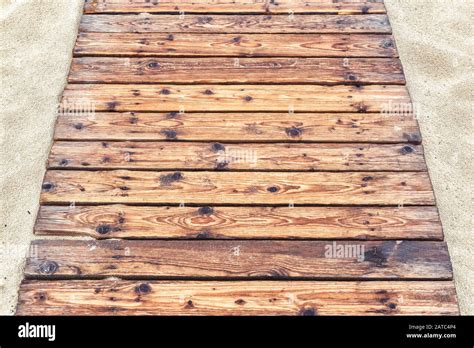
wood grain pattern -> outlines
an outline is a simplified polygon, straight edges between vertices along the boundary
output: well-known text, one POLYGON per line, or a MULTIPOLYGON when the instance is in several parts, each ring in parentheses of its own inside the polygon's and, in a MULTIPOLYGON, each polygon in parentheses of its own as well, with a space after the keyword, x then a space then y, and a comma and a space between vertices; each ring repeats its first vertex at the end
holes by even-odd
POLYGON ((94 105, 96 111, 168 111, 172 112, 185 111, 264 111, 287 112, 291 110, 298 112, 379 112, 387 109, 392 105, 412 105, 406 86, 387 85, 353 86, 339 85, 335 86, 291 85, 153 85, 77 84, 69 84, 64 91, 62 100, 72 104, 79 104, 85 100, 94 105))
POLYGON ((221 315, 459 315, 454 285, 451 281, 372 281, 368 282, 302 281, 241 281, 237 282, 221 281, 120 281, 108 280, 72 281, 35 281, 27 280, 21 284, 19 302, 17 309, 17 315, 221 315))
POLYGON ((257 239, 262 238, 275 239, 279 238, 292 239, 391 239, 422 239, 443 240, 443 234, 436 207, 281 207, 212 207, 207 206, 195 207, 161 207, 114 205, 100 206, 41 206, 35 227, 35 233, 39 235, 59 235, 88 236, 96 238, 122 238, 161 239, 173 238, 184 239, 257 239))
POLYGON ((241 204, 341 204, 354 205, 358 204, 389 205, 405 204, 412 205, 431 205, 435 203, 430 181, 426 172, 310 172, 303 173, 287 172, 161 172, 116 170, 112 171, 63 171, 51 170, 46 173, 42 188, 41 201, 48 204, 61 203, 149 203, 241 204))
POLYGON ((327 13, 350 14, 385 13, 385 8, 382 0, 361 1, 359 0, 339 0, 335 2, 332 0, 279 0, 279 2, 266 0, 239 0, 238 3, 234 0, 214 0, 211 2, 207 0, 181 0, 178 2, 170 0, 151 1, 145 0, 135 0, 131 2, 128 0, 86 0, 84 10, 85 13, 139 13, 143 12, 156 13, 169 12, 178 13, 182 12, 187 13, 287 13, 327 13))
POLYGON ((417 241, 361 241, 357 242, 305 241, 195 241, 162 241, 150 240, 146 241, 118 240, 88 241, 72 240, 34 240, 31 246, 36 253, 26 259, 25 277, 36 278, 55 278, 62 277, 83 279, 108 276, 145 279, 205 278, 286 279, 297 278, 314 279, 452 279, 452 273, 448 252, 445 242, 417 241))
POLYGON ((55 133, 56 140, 160 140, 174 140, 222 142, 331 142, 352 143, 356 142, 375 143, 408 143, 420 144, 421 136, 416 119, 411 114, 357 113, 332 114, 320 113, 315 114, 301 113, 182 113, 144 113, 130 112, 120 113, 116 112, 110 113, 95 112, 90 114, 64 112, 58 116, 55 133))
POLYGON ((238 57, 242 56, 251 57, 271 56, 290 57, 394 57, 398 56, 392 35, 378 34, 287 34, 283 35, 265 34, 206 34, 174 33, 109 33, 85 32, 79 33, 74 50, 74 55, 81 56, 191 56, 238 57))
POLYGON ((200 169, 209 170, 226 168, 230 170, 307 171, 364 171, 368 170, 379 171, 426 171, 422 147, 404 144, 390 145, 354 144, 261 144, 254 143, 246 144, 155 142, 72 142, 59 141, 53 144, 48 162, 48 169, 127 169, 172 170, 200 169))
POLYGON ((102 15, 98 14, 82 16, 79 32, 137 33, 149 33, 153 32, 160 33, 257 33, 331 33, 335 34, 348 33, 370 33, 391 34, 391 29, 388 18, 385 14, 355 15, 348 15, 344 16, 327 14, 323 15, 241 15, 215 15, 211 14, 197 15, 189 14, 181 16, 161 14, 157 15, 146 13, 142 14, 102 15))
POLYGON ((86 0, 68 81, 63 96, 41 194, 41 204, 34 231, 45 238, 33 240, 19 294, 17 315, 459 315, 449 256, 424 158, 420 134, 383 0, 86 0), (67 240, 52 237, 69 236, 67 240))
POLYGON ((399 59, 389 58, 251 58, 143 58, 136 58, 85 57, 74 58, 68 79, 70 83, 177 83, 223 83, 227 84, 236 83, 290 83, 301 84, 305 83, 320 84, 404 84, 405 80, 399 59))

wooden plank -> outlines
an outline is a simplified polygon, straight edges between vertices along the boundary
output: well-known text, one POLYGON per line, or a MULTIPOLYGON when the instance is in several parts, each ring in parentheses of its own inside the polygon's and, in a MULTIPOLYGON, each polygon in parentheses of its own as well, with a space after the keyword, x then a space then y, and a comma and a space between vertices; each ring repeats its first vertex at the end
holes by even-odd
POLYGON ((63 171, 51 170, 46 173, 42 189, 41 202, 50 204, 59 203, 132 203, 177 204, 181 203, 210 204, 293 204, 395 205, 400 204, 415 205, 434 205, 435 202, 428 174, 424 172, 310 172, 303 173, 297 172, 161 172, 119 170, 109 171, 63 171))
POLYGON ((88 236, 96 238, 122 238, 161 239, 172 238, 225 239, 229 238, 250 239, 266 238, 271 239, 383 239, 420 239, 443 240, 443 234, 436 207, 297 207, 211 207, 207 206, 197 207, 161 207, 113 205, 101 206, 41 206, 35 227, 35 233, 39 235, 59 235, 88 236))
POLYGON ((283 35, 265 34, 212 34, 168 33, 109 33, 83 32, 78 35, 73 55, 80 56, 223 56, 237 57, 242 56, 323 57, 394 57, 398 56, 392 35, 376 34, 287 34, 283 35))
POLYGON ((281 0, 277 1, 261 0, 241 0, 237 3, 233 0, 214 0, 211 2, 207 0, 181 0, 178 2, 170 0, 134 0, 133 2, 128 0, 86 0, 84 10, 85 13, 139 13, 143 12, 156 13, 170 12, 177 13, 286 13, 327 13, 350 14, 385 13, 385 8, 382 0, 361 1, 359 0, 339 0, 335 2, 331 0, 281 0))
POLYGON ((158 281, 145 282, 141 281, 94 280, 84 281, 34 281, 28 280, 21 283, 17 315, 459 315, 454 285, 453 281, 372 281, 368 282, 304 281, 158 281))
POLYGON ((412 105, 406 86, 387 85, 352 86, 340 85, 336 86, 302 85, 174 85, 148 85, 76 84, 69 84, 64 91, 62 100, 72 104, 79 104, 85 100, 94 105, 96 111, 168 111, 172 112, 185 111, 273 111, 288 112, 289 110, 297 112, 379 112, 388 108, 392 105, 412 105))
MULTIPOLYGON (((401 143, 405 142, 421 143, 421 136, 416 120, 411 114, 357 113, 338 114, 272 113, 168 113, 102 113, 98 112, 88 113, 69 113, 67 111, 58 115, 55 133, 55 140, 170 140, 240 142, 340 142, 401 143)), ((410 151, 407 147, 403 153, 410 151)))
POLYGON ((254 143, 246 144, 197 143, 161 142, 68 142, 61 141, 53 143, 47 167, 53 169, 69 168, 76 169, 124 169, 175 170, 200 169, 209 170, 225 168, 230 170, 307 171, 423 171, 427 169, 425 165, 422 146, 412 146, 404 144, 390 145, 356 144, 261 144, 254 143))
POLYGON ((342 17, 338 15, 300 15, 296 14, 292 16, 284 15, 214 15, 210 14, 200 15, 187 14, 183 16, 171 15, 156 15, 145 13, 144 14, 100 15, 84 15, 81 20, 79 32, 136 33, 148 33, 152 32, 163 33, 271 33, 332 33, 336 34, 347 33, 370 33, 391 34, 391 28, 387 15, 383 14, 357 15, 347 15, 342 17))
POLYGON ((25 276, 31 278, 78 278, 82 279, 113 276, 115 277, 140 279, 211 278, 251 279, 255 278, 290 279, 294 278, 305 279, 452 279, 452 272, 446 242, 418 241, 276 241, 261 240, 245 241, 241 240, 233 241, 183 241, 149 240, 145 241, 119 240, 86 241, 76 240, 34 240, 31 245, 34 254, 26 258, 25 276))
POLYGON ((236 83, 292 83, 301 84, 305 83, 320 84, 405 84, 402 66, 398 59, 388 58, 353 58, 349 59, 335 58, 186 58, 121 58, 99 57, 84 57, 74 58, 68 79, 72 83, 158 83, 223 83, 227 84, 236 83))

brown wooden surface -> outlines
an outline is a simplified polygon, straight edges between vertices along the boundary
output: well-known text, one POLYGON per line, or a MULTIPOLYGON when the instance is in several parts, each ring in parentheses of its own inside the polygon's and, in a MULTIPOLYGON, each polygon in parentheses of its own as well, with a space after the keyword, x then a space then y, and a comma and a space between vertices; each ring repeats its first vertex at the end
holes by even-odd
MULTIPOLYGON (((377 113, 306 114, 302 113, 192 113, 182 114, 174 112, 168 113, 149 113, 127 112, 123 113, 98 112, 91 114, 76 114, 72 115, 65 113, 58 116, 55 134, 55 140, 175 140, 219 142, 339 142, 407 143, 421 143, 421 135, 416 120, 410 115, 388 115, 377 113)), ((406 148, 401 155, 407 154, 410 150, 406 148)))
POLYGON ((182 83, 256 83, 335 84, 339 83, 358 84, 405 84, 401 63, 398 59, 386 58, 251 58, 136 58, 82 57, 73 59, 69 79, 70 83, 172 83, 178 81, 182 83))
POLYGON ((155 85, 132 84, 128 85, 118 84, 69 84, 64 91, 62 100, 72 104, 80 104, 84 99, 95 105, 96 111, 163 111, 177 112, 183 109, 187 112, 202 111, 260 111, 287 112, 291 110, 298 112, 380 112, 388 108, 390 104, 398 105, 411 103, 406 87, 390 85, 353 86, 341 85, 334 86, 282 85, 155 85))
POLYGON ((459 315, 453 281, 376 281, 364 282, 342 281, 138 281, 91 280, 87 281, 39 281, 25 280, 21 286, 17 315, 24 315, 209 315, 345 315, 349 313, 355 315, 459 315))
POLYGON ((217 207, 211 206, 189 207, 162 207, 115 205, 101 205, 97 206, 41 206, 34 232, 40 235, 57 235, 88 236, 96 238, 187 239, 263 239, 376 239, 380 240, 391 239, 420 239, 442 240, 443 235, 436 207, 414 207, 410 206, 390 207, 271 207, 217 207))
POLYGON ((41 196, 41 202, 46 204, 63 203, 144 203, 165 204, 169 203, 222 204, 302 204, 395 205, 399 204, 416 205, 433 205, 435 202, 429 178, 426 172, 308 172, 304 173, 294 172, 241 172, 211 171, 207 172, 185 171, 164 172, 119 170, 109 171, 87 171, 50 170, 45 175, 41 196))
POLYGON ((152 1, 144 0, 86 0, 70 71, 60 110, 42 189, 40 205, 34 232, 49 239, 33 240, 20 290, 17 314, 39 315, 458 315, 450 261, 424 157, 420 133, 387 15, 382 0, 215 0, 152 1), (347 253, 328 255, 329 250, 347 253), (69 240, 48 237, 68 236, 69 240))
POLYGON ((135 0, 131 2, 128 0, 86 0, 84 11, 86 13, 139 13, 143 12, 156 13, 168 12, 181 13, 257 13, 261 14, 268 13, 282 13, 287 14, 291 11, 293 13, 334 13, 343 14, 376 13, 385 13, 385 8, 382 0, 363 1, 345 0, 335 2, 332 0, 281 0, 277 1, 261 0, 240 0, 237 2, 234 0, 216 0, 211 2, 207 0, 182 0, 178 2, 171 0, 150 1, 146 0, 135 0))
POLYGON ((343 16, 326 14, 320 15, 302 15, 296 14, 292 16, 287 14, 277 15, 265 15, 261 16, 238 14, 240 15, 222 15, 208 14, 202 15, 186 14, 177 19, 175 15, 162 14, 158 15, 145 13, 143 14, 101 15, 83 15, 79 28, 80 32, 101 32, 146 33, 154 32, 161 33, 165 32, 174 33, 309 33, 372 33, 391 34, 391 28, 386 14, 352 15, 343 16))
POLYGON ((264 278, 287 279, 294 278, 317 279, 333 278, 340 279, 451 279, 452 275, 451 267, 445 242, 395 241, 374 242, 282 241, 125 241, 116 240, 95 241, 46 240, 32 242, 32 247, 35 253, 26 260, 25 277, 66 278, 88 278, 114 276, 122 278, 130 277, 143 279, 152 278, 264 278), (337 255, 327 253, 332 250, 336 253, 338 247, 343 251, 337 255))
POLYGON ((255 56, 312 57, 398 57, 392 35, 370 34, 287 34, 283 35, 267 34, 216 34, 160 33, 106 33, 86 32, 78 35, 74 51, 75 56, 191 56, 211 56, 224 57, 255 56))
POLYGON ((278 144, 240 143, 234 144, 212 143, 140 142, 80 142, 60 141, 53 144, 48 162, 48 169, 136 169, 153 170, 194 169, 211 170, 224 166, 226 170, 308 171, 364 171, 368 170, 381 171, 426 171, 422 146, 399 144, 394 145, 370 144, 278 144))

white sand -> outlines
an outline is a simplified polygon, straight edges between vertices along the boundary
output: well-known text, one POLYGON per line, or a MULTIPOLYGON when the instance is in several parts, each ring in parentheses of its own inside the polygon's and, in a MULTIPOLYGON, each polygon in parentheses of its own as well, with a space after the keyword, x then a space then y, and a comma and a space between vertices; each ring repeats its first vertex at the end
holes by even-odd
POLYGON ((474 160, 473 75, 472 56, 474 52, 473 45, 473 28, 472 23, 474 0, 385 0, 386 5, 412 99, 419 107, 420 112, 419 119, 426 159, 454 269, 454 276, 460 307, 462 314, 474 314, 474 201, 473 194, 474 160))
MULTIPOLYGON (((2 112, 0 135, 2 141, 1 170, 0 291, 0 314, 10 314, 14 311, 18 286, 22 277, 25 251, 33 237, 32 229, 38 208, 40 188, 51 143, 55 117, 55 109, 65 84, 71 58, 71 54, 82 9, 83 0, 0 0, 2 25, 1 32, 2 42, 0 62, 2 99, 0 105, 2 112)), ((469 55, 473 53, 472 28, 469 21, 473 6, 471 0, 385 0, 413 100, 421 106, 420 124, 424 141, 426 156, 452 258, 460 306, 463 314, 474 314, 474 252, 472 179, 474 175, 473 165, 472 66, 469 55)))
POLYGON ((39 204, 40 188, 52 139, 56 106, 65 85, 83 4, 83 0, 0 0, 1 38, 0 64, 2 97, 0 103, 1 114, 0 135, 2 152, 0 158, 2 168, 0 176, 1 183, 0 250, 0 314, 13 313, 16 305, 17 288, 22 277, 25 251, 34 235, 32 231, 39 204))

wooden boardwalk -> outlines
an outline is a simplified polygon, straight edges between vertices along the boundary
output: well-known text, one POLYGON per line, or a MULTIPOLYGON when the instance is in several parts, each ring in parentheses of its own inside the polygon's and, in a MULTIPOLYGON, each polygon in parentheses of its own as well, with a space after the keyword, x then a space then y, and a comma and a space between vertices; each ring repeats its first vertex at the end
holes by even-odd
POLYGON ((68 81, 42 188, 41 205, 35 228, 38 239, 33 242, 20 289, 17 315, 379 315, 384 314, 447 315, 458 314, 450 260, 424 158, 420 133, 405 84, 404 75, 382 0, 239 0, 183 0, 179 1, 121 0, 86 0, 68 81), (69 240, 56 240, 49 236, 69 236, 69 240))

